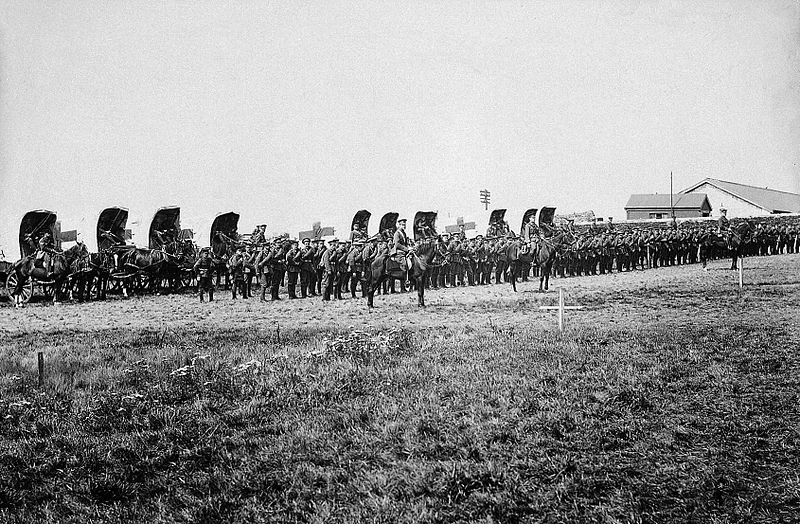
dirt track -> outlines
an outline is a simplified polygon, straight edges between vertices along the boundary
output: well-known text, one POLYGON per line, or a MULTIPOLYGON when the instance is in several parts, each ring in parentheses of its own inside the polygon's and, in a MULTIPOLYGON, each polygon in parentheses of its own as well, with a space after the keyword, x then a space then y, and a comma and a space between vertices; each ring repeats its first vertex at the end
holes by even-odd
POLYGON ((759 314, 761 303, 779 300, 785 305, 780 314, 788 327, 797 328, 800 309, 800 254, 749 258, 745 260, 745 290, 739 292, 737 272, 728 270, 729 261, 715 261, 704 271, 698 264, 599 276, 552 279, 550 293, 538 294, 538 281, 518 284, 519 293, 513 293, 509 284, 427 291, 428 308, 422 310, 416 307, 416 294, 412 293, 376 297, 376 309, 369 312, 363 299, 324 303, 320 298, 264 303, 254 299, 232 301, 228 293, 218 293, 215 303, 199 303, 194 295, 151 296, 126 300, 112 299, 105 302, 60 305, 36 304, 17 311, 7 303, 0 306, 0 333, 19 335, 38 332, 89 331, 118 328, 190 329, 201 326, 239 326, 243 329, 284 330, 361 328, 400 325, 417 329, 488 324, 503 326, 524 322, 539 324, 545 329, 556 328, 555 312, 540 311, 537 306, 556 304, 558 287, 564 288, 567 304, 584 304, 584 311, 567 312, 567 326, 615 325, 620 322, 627 326, 646 324, 666 315, 692 323, 723 323, 728 308, 759 314))

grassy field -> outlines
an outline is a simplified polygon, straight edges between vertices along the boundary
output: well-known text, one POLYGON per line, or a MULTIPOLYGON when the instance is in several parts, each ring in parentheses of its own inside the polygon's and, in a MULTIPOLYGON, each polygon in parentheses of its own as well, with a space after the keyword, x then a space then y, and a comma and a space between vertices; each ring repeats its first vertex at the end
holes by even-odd
POLYGON ((568 313, 566 334, 557 334, 554 313, 540 312, 537 305, 555 303, 555 292, 540 296, 529 283, 514 295, 506 285, 430 292, 428 310, 417 310, 412 294, 376 298, 377 310, 369 313, 362 301, 324 304, 318 300, 263 304, 226 299, 209 307, 188 296, 154 297, 100 304, 0 309, 0 521, 55 522, 795 522, 800 513, 800 255, 747 259, 746 288, 741 293, 726 261, 714 263, 707 273, 694 266, 556 281, 571 302, 586 305, 585 311, 568 313), (36 351, 45 354, 45 383, 37 384, 36 351))

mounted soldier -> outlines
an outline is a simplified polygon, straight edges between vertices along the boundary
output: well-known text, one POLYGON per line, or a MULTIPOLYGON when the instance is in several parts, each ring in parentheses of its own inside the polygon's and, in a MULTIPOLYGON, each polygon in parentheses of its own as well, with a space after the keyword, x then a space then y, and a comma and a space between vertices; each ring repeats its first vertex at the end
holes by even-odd
POLYGON ((391 247, 388 254, 393 257, 401 266, 405 271, 411 267, 409 259, 412 253, 409 239, 405 231, 407 219, 403 218, 396 220, 397 228, 393 236, 391 247))
POLYGON ((350 243, 361 242, 366 242, 368 236, 366 232, 361 230, 359 222, 354 222, 352 228, 350 236, 350 243))
POLYGON ((730 238, 730 222, 726 215, 727 211, 725 208, 720 208, 721 215, 717 222, 717 234, 722 237, 726 244, 729 250, 731 249, 730 238))

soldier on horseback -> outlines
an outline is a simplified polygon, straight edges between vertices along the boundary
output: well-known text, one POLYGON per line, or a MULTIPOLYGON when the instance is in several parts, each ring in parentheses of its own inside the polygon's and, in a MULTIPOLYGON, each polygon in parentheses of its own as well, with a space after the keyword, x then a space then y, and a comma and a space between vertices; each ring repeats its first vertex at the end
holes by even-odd
POLYGON ((396 261, 402 265, 404 270, 410 268, 410 260, 408 260, 413 252, 411 248, 409 239, 405 231, 407 219, 401 218, 396 221, 397 229, 394 234, 391 247, 389 253, 396 261))
POLYGON ((727 210, 724 208, 720 208, 721 215, 717 222, 717 234, 721 236, 724 240, 728 248, 731 249, 730 232, 730 222, 726 215, 727 210))

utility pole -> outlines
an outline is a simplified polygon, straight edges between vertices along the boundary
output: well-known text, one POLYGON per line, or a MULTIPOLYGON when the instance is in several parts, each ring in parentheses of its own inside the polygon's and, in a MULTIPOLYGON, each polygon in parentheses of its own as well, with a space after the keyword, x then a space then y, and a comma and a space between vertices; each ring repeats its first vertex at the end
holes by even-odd
POLYGON ((490 202, 490 193, 488 190, 484 189, 480 191, 480 202, 485 204, 485 210, 488 210, 488 206, 490 202))
POLYGON ((671 217, 674 221, 675 217, 673 199, 673 174, 671 170, 670 175, 670 199, 671 217))

